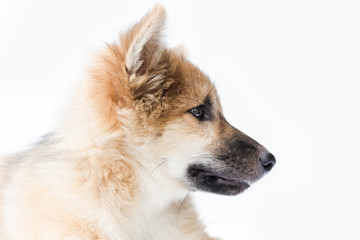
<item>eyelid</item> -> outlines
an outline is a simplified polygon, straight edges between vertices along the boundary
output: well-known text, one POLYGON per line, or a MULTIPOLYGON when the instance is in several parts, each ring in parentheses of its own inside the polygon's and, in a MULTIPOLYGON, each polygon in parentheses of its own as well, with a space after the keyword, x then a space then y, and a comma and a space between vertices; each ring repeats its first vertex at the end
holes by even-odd
POLYGON ((197 106, 190 109, 199 108, 205 108, 205 105, 203 104, 201 104, 197 106))
POLYGON ((206 105, 202 104, 191 108, 186 111, 186 112, 190 112, 191 114, 191 110, 194 109, 198 108, 202 107, 200 108, 205 108, 205 106, 206 105))

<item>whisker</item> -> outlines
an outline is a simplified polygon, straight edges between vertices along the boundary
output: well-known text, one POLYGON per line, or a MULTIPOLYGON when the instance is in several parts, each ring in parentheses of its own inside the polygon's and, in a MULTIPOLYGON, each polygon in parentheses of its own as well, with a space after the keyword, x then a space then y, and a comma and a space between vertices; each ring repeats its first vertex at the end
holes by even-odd
POLYGON ((182 208, 185 201, 188 197, 190 192, 188 191, 186 195, 182 201, 181 202, 178 210, 174 220, 176 220, 176 224, 178 222, 178 218, 182 208))
POLYGON ((142 197, 144 200, 145 192, 145 191, 147 187, 147 185, 153 173, 161 166, 169 160, 167 159, 166 159, 159 164, 153 169, 152 170, 146 180, 142 193, 142 197))

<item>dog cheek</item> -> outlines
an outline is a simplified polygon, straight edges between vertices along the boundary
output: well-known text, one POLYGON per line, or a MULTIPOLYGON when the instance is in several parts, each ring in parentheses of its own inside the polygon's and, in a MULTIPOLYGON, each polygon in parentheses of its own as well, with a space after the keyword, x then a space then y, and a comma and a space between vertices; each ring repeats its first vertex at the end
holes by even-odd
POLYGON ((206 162, 208 160, 203 156, 210 156, 212 152, 209 152, 203 139, 199 138, 195 138, 195 136, 177 136, 177 140, 171 144, 167 141, 165 141, 164 148, 167 149, 162 158, 167 159, 167 165, 169 174, 173 177, 179 180, 184 181, 187 175, 187 170, 190 165, 194 163, 206 162))

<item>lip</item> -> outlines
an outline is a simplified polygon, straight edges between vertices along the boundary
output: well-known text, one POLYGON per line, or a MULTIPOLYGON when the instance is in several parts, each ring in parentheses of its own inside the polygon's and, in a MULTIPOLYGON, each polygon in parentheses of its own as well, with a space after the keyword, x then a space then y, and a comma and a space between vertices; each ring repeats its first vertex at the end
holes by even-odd
POLYGON ((188 168, 188 177, 191 182, 192 186, 199 190, 220 194, 227 195, 235 195, 240 193, 247 189, 250 185, 246 182, 238 178, 230 177, 225 173, 221 173, 208 167, 201 165, 193 165, 188 168))

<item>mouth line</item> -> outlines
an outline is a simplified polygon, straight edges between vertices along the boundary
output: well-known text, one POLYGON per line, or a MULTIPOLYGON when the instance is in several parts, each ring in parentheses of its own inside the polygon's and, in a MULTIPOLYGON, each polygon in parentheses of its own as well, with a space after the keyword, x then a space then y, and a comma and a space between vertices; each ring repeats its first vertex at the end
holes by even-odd
POLYGON ((188 171, 190 179, 192 179, 200 190, 203 190, 221 194, 230 195, 234 195, 239 193, 247 189, 251 185, 242 179, 229 177, 214 171, 203 166, 193 166, 188 171))
POLYGON ((231 185, 235 186, 240 184, 247 183, 238 179, 224 177, 217 173, 215 173, 211 171, 199 168, 194 168, 194 170, 198 171, 201 175, 212 178, 215 178, 217 182, 218 183, 227 185, 231 185))

